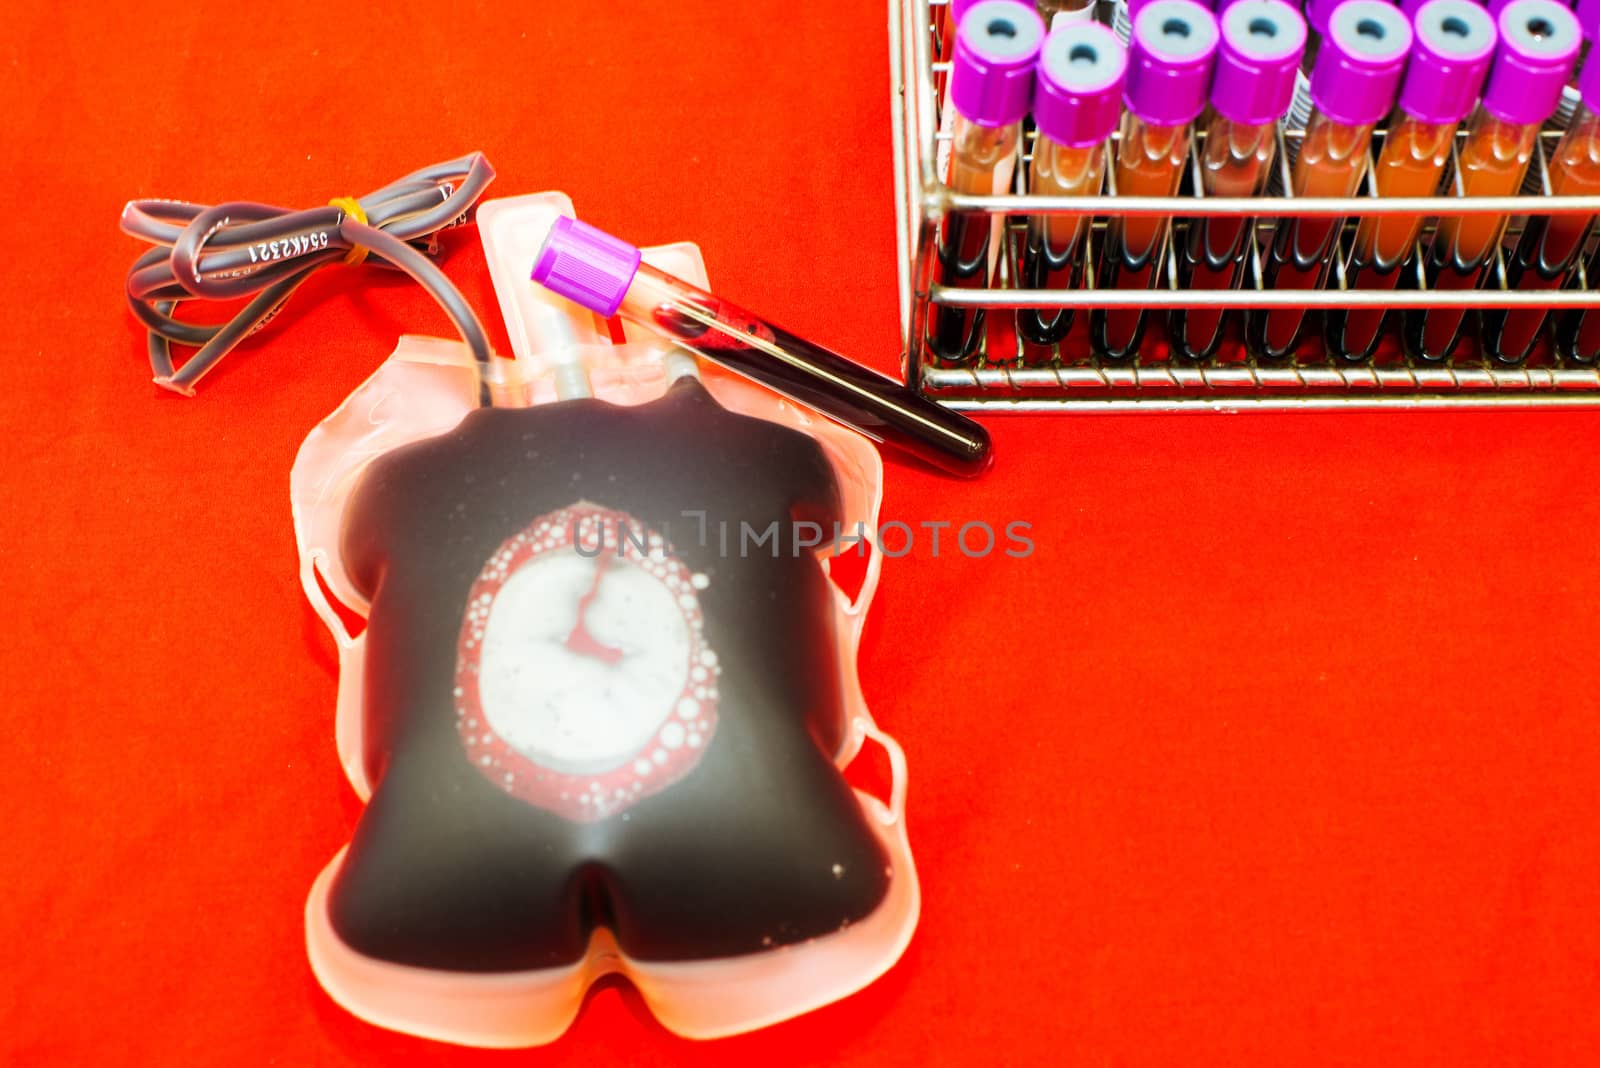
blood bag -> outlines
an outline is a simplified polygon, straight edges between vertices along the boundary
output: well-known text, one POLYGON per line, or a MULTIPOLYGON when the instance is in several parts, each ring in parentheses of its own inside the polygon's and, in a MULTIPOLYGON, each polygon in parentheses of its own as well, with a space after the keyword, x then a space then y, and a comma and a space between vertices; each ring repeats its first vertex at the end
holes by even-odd
MULTIPOLYGON (((596 318, 527 282, 528 266, 552 220, 573 210, 564 196, 546 194, 483 203, 477 218, 517 359, 492 360, 484 408, 480 366, 460 343, 411 337, 305 440, 291 482, 303 587, 340 649, 336 744, 347 778, 366 804, 349 844, 315 880, 305 911, 312 968, 334 1000, 384 1027, 464 1044, 519 1047, 554 1040, 576 1017, 585 989, 602 974, 623 973, 666 1027, 693 1038, 732 1034, 804 1012, 863 988, 899 959, 915 928, 920 896, 903 823, 904 762, 897 744, 873 725, 856 676, 857 646, 881 560, 874 544, 883 468, 869 441, 759 386, 696 364, 685 352, 635 334, 614 346, 596 318), (869 739, 887 753, 893 780, 886 802, 847 785, 842 770, 869 739), (829 577, 832 553, 867 554, 860 591, 850 596, 829 577)), ((646 261, 705 287, 697 249, 679 244, 644 251, 646 261)))

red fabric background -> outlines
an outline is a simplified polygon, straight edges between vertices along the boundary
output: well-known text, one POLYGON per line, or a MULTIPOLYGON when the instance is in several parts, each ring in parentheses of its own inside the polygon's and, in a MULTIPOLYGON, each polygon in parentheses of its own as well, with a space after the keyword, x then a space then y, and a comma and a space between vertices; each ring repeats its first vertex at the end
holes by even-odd
MULTIPOLYGON (((302 950, 301 905, 312 878, 349 833, 359 810, 334 761, 332 648, 297 588, 286 479, 299 440, 409 332, 449 333, 424 293, 371 272, 329 271, 187 401, 154 390, 120 284, 137 247, 114 229, 125 198, 260 199, 295 206, 366 192, 419 165, 482 148, 501 172, 494 196, 562 188, 592 221, 641 243, 696 239, 719 291, 888 370, 897 346, 885 16, 881 3, 445 4, 405 0, 362 13, 297 2, 200 15, 177 5, 19 5, 0 44, 6 248, 0 586, 10 610, 0 669, 10 755, 1 778, 0 1047, 13 1062, 364 1063, 395 1059, 543 1063, 1600 1063, 1595 637, 1598 415, 1579 413, 994 419, 999 466, 975 486, 889 464, 886 519, 1032 521, 1039 552, 1027 562, 919 553, 888 564, 863 651, 868 699, 911 759, 910 828, 924 883, 924 923, 903 962, 866 992, 789 1024, 714 1044, 689 1044, 661 1030, 624 987, 602 988, 565 1039, 535 1054, 472 1054, 379 1031, 345 1016, 315 985, 302 950)), ((472 232, 453 234, 446 269, 491 322, 496 302, 472 232)))

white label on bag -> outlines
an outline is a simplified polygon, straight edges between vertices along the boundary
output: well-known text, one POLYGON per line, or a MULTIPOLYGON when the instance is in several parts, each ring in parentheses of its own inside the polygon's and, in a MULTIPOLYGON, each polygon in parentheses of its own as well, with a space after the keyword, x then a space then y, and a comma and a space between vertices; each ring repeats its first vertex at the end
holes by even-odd
POLYGON ((470 761, 492 782, 514 796, 575 821, 610 817, 687 775, 697 764, 716 726, 718 659, 706 643, 698 592, 707 584, 672 554, 664 539, 628 515, 584 501, 541 517, 503 544, 485 565, 472 588, 459 637, 455 691, 458 730, 470 761))

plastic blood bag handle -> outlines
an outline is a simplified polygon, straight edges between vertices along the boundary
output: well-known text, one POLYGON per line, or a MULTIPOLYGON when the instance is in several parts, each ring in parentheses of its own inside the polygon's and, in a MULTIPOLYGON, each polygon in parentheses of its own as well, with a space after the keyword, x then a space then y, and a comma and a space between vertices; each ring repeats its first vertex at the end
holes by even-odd
POLYGON ((891 736, 881 731, 870 718, 864 716, 856 719, 854 726, 856 733, 862 737, 874 741, 884 750, 890 766, 890 794, 885 812, 875 814, 886 827, 900 824, 903 819, 907 785, 907 768, 903 751, 896 740, 891 736))

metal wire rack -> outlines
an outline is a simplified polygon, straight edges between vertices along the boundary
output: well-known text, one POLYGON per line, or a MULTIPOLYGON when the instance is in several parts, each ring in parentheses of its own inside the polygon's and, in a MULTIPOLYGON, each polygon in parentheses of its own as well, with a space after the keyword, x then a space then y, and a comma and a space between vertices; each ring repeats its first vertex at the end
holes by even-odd
MULTIPOLYGON (((1510 215, 1509 236, 1515 237, 1535 205, 1539 215, 1600 213, 1600 196, 1551 198, 1546 156, 1561 130, 1546 130, 1538 140, 1528 185, 1544 196, 1375 198, 1368 169, 1367 197, 1295 199, 1287 175, 1301 132, 1280 128, 1276 182, 1283 194, 1252 198, 1055 197, 1024 194, 981 196, 958 193, 939 180, 935 165, 940 116, 936 79, 949 65, 935 60, 939 10, 947 0, 889 0, 894 161, 904 376, 909 385, 956 408, 992 410, 1103 410, 1182 411, 1270 409, 1430 408, 1600 406, 1600 367, 1565 365, 1541 356, 1518 368, 1498 365, 1472 352, 1445 363, 1412 363, 1396 352, 1355 366, 1312 353, 1288 362, 1259 363, 1241 350, 1204 362, 1171 361, 1160 344, 1133 360, 1112 361, 1062 344, 1044 360, 1024 357, 1015 333, 993 328, 995 319, 1025 308, 1141 308, 1163 319, 1171 309, 1370 308, 1600 308, 1600 297, 1582 273, 1591 249, 1583 250, 1577 285, 1561 290, 1518 292, 1507 288, 1503 252, 1497 252, 1484 289, 1431 291, 1419 269, 1409 289, 1364 291, 1348 288, 1339 262, 1325 291, 1275 291, 1263 288, 1259 249, 1269 241, 1275 218, 1326 216, 1346 218, 1347 233, 1366 215, 1510 215), (1017 253, 1028 215, 1089 215, 1093 220, 1086 254, 1093 257, 1108 214, 1172 217, 1164 289, 1095 290, 1091 261, 1083 289, 1033 290, 1014 287, 1017 253), (1189 219, 1252 215, 1259 220, 1244 285, 1235 291, 1180 290, 1174 254, 1189 219), (946 288, 936 281, 938 223, 952 212, 1006 219, 998 276, 989 288, 946 288), (926 341, 932 308, 940 306, 985 308, 990 324, 975 359, 956 367, 938 361, 926 341)), ((1018 189, 1031 157, 1032 134, 1022 139, 1018 189)), ((1191 149, 1190 168, 1198 175, 1198 152, 1191 149)), ((1434 225, 1431 220, 1419 240, 1426 241, 1434 225)))

